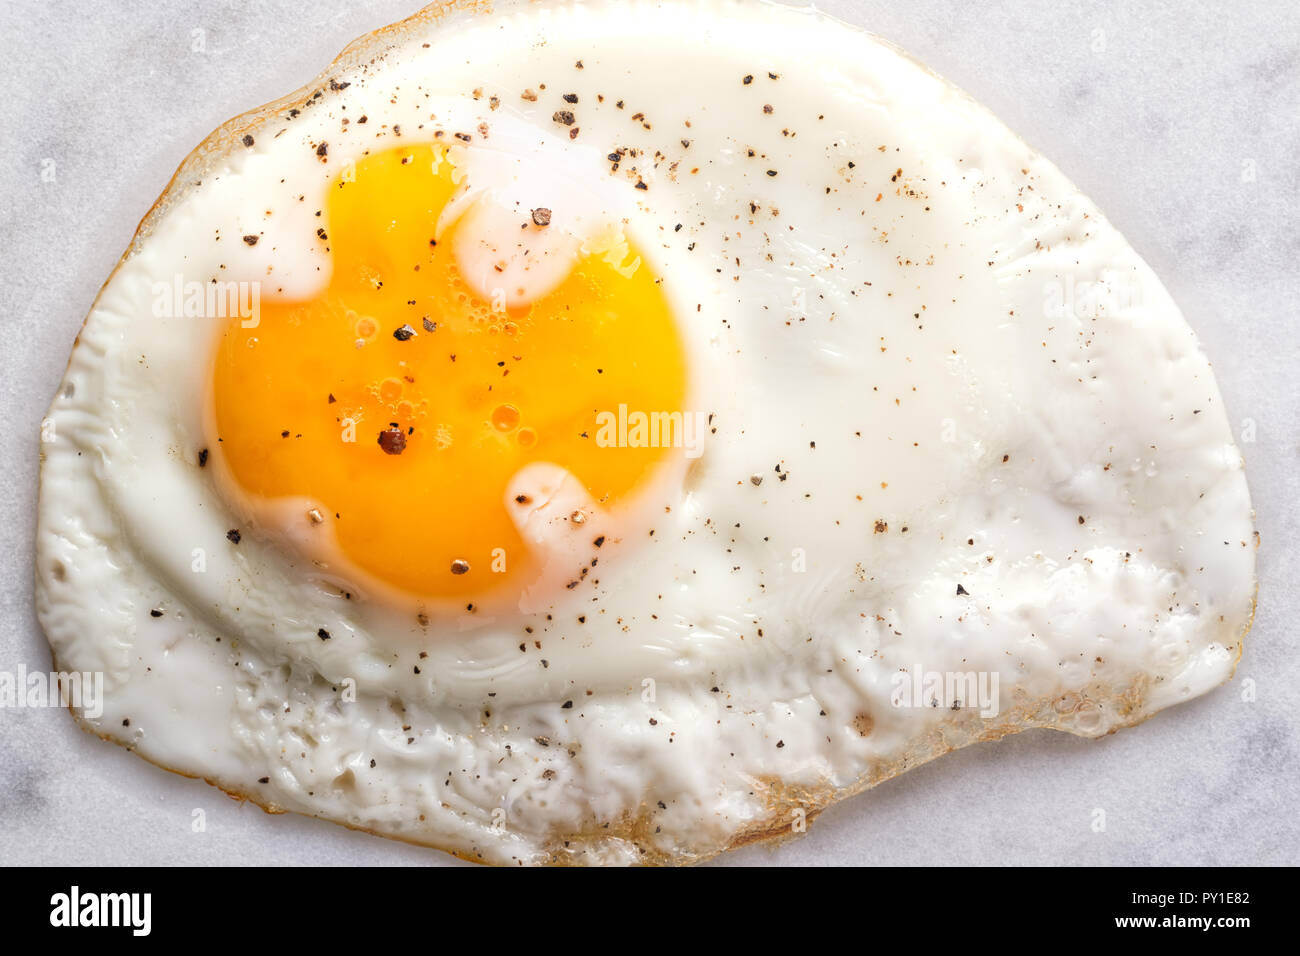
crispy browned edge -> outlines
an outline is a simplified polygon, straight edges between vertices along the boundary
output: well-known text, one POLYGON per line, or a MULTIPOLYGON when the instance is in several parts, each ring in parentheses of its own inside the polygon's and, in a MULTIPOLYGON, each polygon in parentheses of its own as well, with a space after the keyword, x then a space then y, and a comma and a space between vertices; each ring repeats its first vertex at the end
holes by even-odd
MULTIPOLYGON (((641 849, 644 865, 677 865, 702 863, 730 849, 761 843, 773 848, 799 834, 790 823, 793 812, 802 811, 809 826, 824 809, 931 760, 972 743, 995 740, 1031 728, 1057 729, 1083 736, 1096 736, 1069 727, 1068 718, 1085 702, 1114 706, 1123 719, 1110 727, 1104 735, 1139 724, 1159 711, 1143 712, 1146 683, 1145 678, 1120 691, 1095 686, 1080 693, 1020 702, 1005 719, 990 727, 974 710, 959 712, 916 742, 903 756, 873 768, 848 787, 789 785, 776 778, 759 781, 767 811, 763 817, 736 830, 726 843, 696 851, 664 852, 646 837, 653 832, 654 823, 647 807, 610 825, 592 825, 590 829, 550 835, 545 864, 566 865, 585 862, 582 854, 614 838, 629 842, 641 849)), ((199 181, 208 165, 242 144, 242 137, 322 91, 327 95, 329 77, 379 57, 404 40, 406 34, 455 13, 491 13, 492 0, 435 0, 411 16, 354 40, 314 79, 296 91, 230 119, 213 131, 184 159, 161 194, 141 220, 127 248, 99 290, 86 318, 93 312, 103 291, 171 205, 199 181)), ((170 767, 143 754, 128 743, 96 729, 69 705, 69 711, 81 730, 118 745, 165 771, 208 783, 236 801, 251 803, 271 815, 290 812, 249 792, 232 789, 211 778, 170 767)), ((319 815, 302 814, 384 838, 443 851, 471 863, 486 862, 463 850, 385 833, 319 815)), ((1258 580, 1249 619, 1235 640, 1237 653, 1228 681, 1235 672, 1257 609, 1258 580)), ((876 36, 876 40, 928 72, 928 68, 892 44, 876 36)), ((56 672, 62 669, 51 647, 52 666, 56 672)), ((80 341, 80 332, 74 339, 74 351, 80 341)), ((1256 550, 1261 539, 1255 531, 1256 550)))

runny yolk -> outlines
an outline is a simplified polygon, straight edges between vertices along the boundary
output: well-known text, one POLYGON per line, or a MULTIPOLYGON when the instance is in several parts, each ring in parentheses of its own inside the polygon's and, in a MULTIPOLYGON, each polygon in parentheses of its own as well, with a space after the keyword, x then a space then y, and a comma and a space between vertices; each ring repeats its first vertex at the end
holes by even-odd
MULTIPOLYGON (((224 330, 215 355, 212 390, 217 449, 241 493, 256 504, 288 497, 310 500, 300 519, 333 530, 341 555, 365 573, 408 595, 464 599, 527 584, 538 568, 507 511, 505 498, 510 477, 531 462, 550 462, 569 470, 605 509, 632 495, 671 450, 663 447, 603 447, 597 443, 597 414, 626 407, 648 411, 682 409, 687 385, 683 346, 668 304, 652 272, 629 245, 624 256, 585 254, 555 291, 508 313, 473 293, 454 266, 455 226, 435 242, 435 223, 456 188, 446 151, 438 144, 377 152, 331 184, 320 236, 333 255, 332 280, 319 297, 306 301, 263 301, 257 326, 246 329, 236 317, 224 330)), ((520 231, 544 229, 521 210, 520 231)))

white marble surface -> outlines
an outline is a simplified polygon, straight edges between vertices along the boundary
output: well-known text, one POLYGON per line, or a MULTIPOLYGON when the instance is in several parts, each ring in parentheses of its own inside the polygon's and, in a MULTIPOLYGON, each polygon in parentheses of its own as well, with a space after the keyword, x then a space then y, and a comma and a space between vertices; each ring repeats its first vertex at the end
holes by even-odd
MULTIPOLYGON (((1165 280, 1215 364, 1232 422, 1254 421, 1255 441, 1243 444, 1261 535, 1259 612, 1235 681, 1209 695, 1100 742, 1038 731, 954 753, 824 813, 806 838, 774 851, 757 848, 733 854, 723 863, 1224 864, 1295 862, 1300 856, 1297 686, 1298 561, 1300 316, 1300 8, 1293 3, 1072 3, 828 0, 823 8, 890 39, 982 101, 1089 193, 1165 280), (1254 680, 1258 699, 1243 701, 1243 678, 1254 680), (1106 810, 1105 833, 1091 827, 1096 808, 1106 810)), ((419 0, 196 0, 50 4, 42 0, 6 0, 0 7, 0 60, 8 71, 0 153, 0 329, 0 583, 0 670, 50 667, 30 596, 39 424, 82 318, 141 218, 185 154, 222 120, 306 83, 353 37, 417 10, 419 0), (41 179, 47 161, 54 162, 54 182, 41 179)), ((80 732, 62 710, 0 710, 0 863, 446 864, 445 856, 292 816, 272 817, 227 799, 207 785, 168 774, 80 732), (195 808, 207 812, 207 832, 190 831, 195 808)))

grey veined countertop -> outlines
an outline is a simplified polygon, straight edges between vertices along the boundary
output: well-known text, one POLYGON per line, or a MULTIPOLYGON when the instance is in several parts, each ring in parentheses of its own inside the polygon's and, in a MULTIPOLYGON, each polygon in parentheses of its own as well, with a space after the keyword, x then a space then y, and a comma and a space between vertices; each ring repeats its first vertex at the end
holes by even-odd
MULTIPOLYGON (((1093 199, 1164 280, 1208 353, 1242 444, 1261 537, 1259 608, 1235 681, 1100 742, 1040 731, 964 749, 824 812, 805 838, 772 851, 755 847, 726 856, 720 864, 1212 864, 1294 863, 1300 849, 1300 768, 1297 546, 1300 541, 1300 384, 1300 8, 1292 3, 1078 3, 834 0, 821 8, 891 40, 967 91, 1053 161, 1093 199), (1098 808, 1107 814, 1104 832, 1092 826, 1098 808)), ((301 86, 357 36, 414 12, 419 0, 321 0, 244 4, 191 0, 65 5, 9 0, 0 9, 0 55, 8 78, 0 167, 0 324, 0 489, 0 670, 49 670, 48 650, 35 620, 31 591, 39 426, 80 323, 141 218, 187 152, 221 121, 301 86)), ((294 816, 270 817, 203 784, 163 772, 78 730, 66 712, 0 709, 0 862, 73 864, 274 863, 454 864, 444 855, 294 816), (190 827, 195 808, 207 814, 203 833, 190 827)))

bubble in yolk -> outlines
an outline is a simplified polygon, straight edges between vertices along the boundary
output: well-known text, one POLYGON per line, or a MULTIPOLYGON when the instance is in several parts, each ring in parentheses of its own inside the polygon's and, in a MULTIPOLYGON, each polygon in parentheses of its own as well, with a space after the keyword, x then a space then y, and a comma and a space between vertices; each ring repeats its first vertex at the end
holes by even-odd
MULTIPOLYGON (((330 185, 320 234, 334 258, 329 286, 312 301, 274 301, 263 295, 259 323, 247 329, 235 318, 222 332, 212 372, 212 408, 218 449, 240 494, 258 505, 285 498, 307 498, 329 517, 339 553, 365 574, 411 596, 465 599, 526 588, 538 573, 540 557, 530 553, 506 509, 510 478, 531 462, 548 462, 566 468, 607 510, 638 491, 672 448, 601 447, 597 442, 597 414, 624 406, 649 412, 682 410, 687 386, 682 343, 664 293, 634 247, 580 256, 566 279, 551 292, 506 314, 475 294, 456 270, 456 225, 435 239, 438 217, 457 189, 447 151, 437 144, 375 153, 330 185)), ((520 232, 542 229, 522 210, 520 232)))

